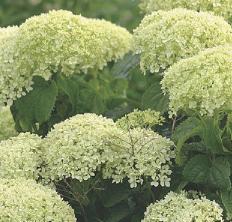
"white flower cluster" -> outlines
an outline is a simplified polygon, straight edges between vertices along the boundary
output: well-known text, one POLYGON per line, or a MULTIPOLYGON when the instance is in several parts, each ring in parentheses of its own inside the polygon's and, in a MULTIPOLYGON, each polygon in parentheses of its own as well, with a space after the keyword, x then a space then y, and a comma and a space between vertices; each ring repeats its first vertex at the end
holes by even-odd
POLYGON ((74 212, 70 206, 62 200, 60 196, 53 190, 38 184, 34 180, 16 179, 0 179, 0 222, 42 222, 42 221, 46 222, 50 221, 55 222, 59 222, 63 221, 68 222, 76 222, 74 212))
POLYGON ((222 215, 223 211, 217 203, 209 200, 204 197, 200 197, 190 198, 188 192, 182 192, 179 194, 171 192, 166 195, 164 199, 150 205, 147 209, 145 213, 145 217, 141 222, 165 222, 169 221, 182 222, 193 222, 191 221, 198 222, 224 222, 222 215))
POLYGON ((41 144, 42 140, 39 136, 28 133, 20 133, 17 137, 13 137, 7 140, 0 141, 0 151, 1 155, 0 162, 0 178, 10 179, 14 178, 18 178, 22 177, 28 179, 33 179, 37 180, 39 176, 40 171, 39 167, 40 167, 42 163, 41 154, 41 144))
POLYGON ((77 115, 61 123, 57 124, 44 140, 43 146, 45 151, 44 160, 46 165, 43 176, 47 182, 52 181, 58 181, 64 178, 74 178, 80 181, 86 180, 95 175, 95 171, 101 171, 104 178, 111 178, 114 182, 118 183, 128 179, 131 187, 136 187, 138 183, 142 184, 144 179, 150 180, 151 184, 155 186, 170 186, 170 177, 171 172, 170 167, 172 158, 174 158, 173 143, 169 140, 148 129, 135 128, 131 130, 124 130, 117 126, 112 120, 93 114, 85 114, 83 115, 77 115))
POLYGON ((137 186, 138 184, 142 184, 145 180, 151 182, 151 185, 156 186, 160 185, 170 187, 170 176, 172 172, 170 168, 171 164, 171 160, 176 156, 173 149, 173 143, 169 140, 148 129, 136 128, 128 131, 122 131, 118 134, 112 135, 110 141, 108 142, 109 148, 105 150, 103 159, 107 159, 103 167, 103 178, 112 178, 114 183, 119 183, 124 180, 128 179, 129 183, 132 188, 137 186))
POLYGON ((44 140, 44 151, 45 153, 44 158, 46 165, 44 175, 43 175, 45 179, 54 181, 69 177, 77 179, 80 181, 86 180, 95 175, 95 172, 101 165, 104 161, 101 157, 101 155, 106 148, 105 140, 110 136, 112 131, 117 130, 115 123, 111 120, 94 114, 81 114, 75 116, 56 125, 54 127, 44 140))
POLYGON ((222 16, 226 19, 229 20, 232 18, 231 13, 232 15, 232 1, 230 0, 141 0, 141 2, 140 6, 143 11, 147 13, 149 13, 158 10, 168 10, 181 7, 181 8, 185 8, 198 11, 208 11, 213 13, 216 15, 222 16))
POLYGON ((228 43, 232 43, 232 28, 223 18, 215 16, 205 12, 199 12, 183 9, 174 9, 169 11, 158 11, 146 16, 145 17, 138 28, 134 30, 134 46, 136 54, 140 54, 141 58, 140 66, 142 71, 144 72, 148 70, 153 73, 167 68, 181 59, 190 57, 205 49, 228 43))
POLYGON ((187 59, 184 59, 175 64, 166 72, 162 81, 162 85, 164 92, 167 92, 169 96, 170 102, 169 106, 171 111, 170 114, 176 114, 179 110, 187 112, 190 110, 196 111, 202 115, 208 115, 212 116, 216 111, 232 110, 232 87, 231 89, 232 81, 232 45, 225 45, 206 50, 201 52, 197 55, 187 59))
POLYGON ((117 120, 116 124, 121 128, 126 130, 138 127, 143 127, 148 128, 152 127, 156 125, 162 125, 163 119, 164 121, 163 117, 160 116, 160 113, 149 109, 144 111, 140 111, 136 109, 134 111, 117 120))
POLYGON ((22 96, 27 92, 32 89, 32 77, 38 75, 48 80, 53 74, 58 72, 64 75, 70 75, 75 73, 86 72, 90 69, 102 69, 108 62, 116 60, 123 57, 131 48, 132 38, 131 34, 125 29, 103 20, 85 18, 79 15, 75 15, 68 11, 58 10, 30 18, 19 27, 0 28, 0 107, 6 103, 11 105, 14 100, 22 96))
POLYGON ((1 28, 0 29, 0 74, 1 72, 0 79, 0 107, 4 106, 4 103, 7 103, 8 105, 12 105, 12 98, 16 99, 17 98, 24 94, 23 89, 24 86, 25 90, 30 90, 29 83, 22 78, 23 77, 18 76, 16 71, 15 56, 15 40, 18 34, 18 29, 19 29, 16 25, 15 27, 1 28), (23 87, 18 87, 18 85, 23 85, 23 87), (16 91, 15 88, 19 88, 16 91))
MULTIPOLYGON (((117 183, 127 180, 132 188, 148 180, 153 186, 169 186, 170 182, 171 168, 172 160, 175 156, 172 142, 149 129, 141 128, 135 125, 129 129, 119 127, 113 120, 94 114, 79 114, 56 125, 48 134, 46 138, 42 139, 39 136, 28 133, 22 133, 15 137, 0 142, 0 177, 8 184, 7 180, 14 181, 17 185, 8 192, 16 192, 18 184, 22 183, 18 193, 13 193, 16 197, 17 204, 20 205, 21 194, 25 196, 26 200, 22 198, 22 212, 18 213, 18 208, 13 205, 1 192, 2 183, 0 179, 0 222, 11 210, 17 213, 17 218, 12 212, 12 217, 16 217, 16 221, 20 221, 26 214, 30 215, 30 221, 40 221, 33 218, 47 217, 51 212, 55 213, 53 201, 49 196, 50 203, 43 203, 42 204, 33 187, 31 193, 27 193, 30 188, 30 181, 28 187, 22 191, 25 183, 20 180, 31 179, 38 181, 42 180, 46 184, 60 181, 65 178, 69 178, 76 179, 80 181, 87 180, 97 172, 101 172, 104 178, 108 178, 117 183), (38 210, 43 207, 43 209, 40 214, 32 216, 38 210), (5 211, 1 212, 2 205, 5 211)), ((161 120, 160 115, 149 115, 154 113, 145 111, 144 116, 142 111, 136 111, 129 117, 138 116, 144 117, 146 123, 154 123, 154 117, 156 122, 161 120)), ((61 213, 56 216, 58 217, 51 221, 63 221, 58 219, 64 214, 61 213)), ((70 214, 70 222, 73 218, 70 214)), ((7 186, 11 187, 10 182, 7 186)))

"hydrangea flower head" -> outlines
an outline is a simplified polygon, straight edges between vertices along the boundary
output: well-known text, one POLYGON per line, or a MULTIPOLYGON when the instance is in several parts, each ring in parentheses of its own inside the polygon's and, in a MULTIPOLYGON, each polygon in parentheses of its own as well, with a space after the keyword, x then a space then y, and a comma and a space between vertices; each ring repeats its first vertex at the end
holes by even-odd
POLYGON ((9 138, 8 140, 4 140, 0 142, 0 151, 1 155, 0 162, 0 178, 11 179, 20 178, 20 177, 28 179, 33 179, 37 180, 39 177, 40 170, 39 168, 42 163, 41 156, 41 145, 42 139, 36 135, 28 133, 22 133, 17 136, 9 138))
POLYGON ((124 129, 130 129, 138 127, 144 128, 142 127, 148 128, 152 127, 156 125, 161 125, 164 119, 160 115, 160 113, 149 109, 148 110, 140 111, 136 109, 134 111, 117 120, 116 124, 121 128, 124 129))
POLYGON ((101 155, 107 146, 105 143, 106 138, 111 135, 111 131, 118 130, 114 121, 95 114, 79 114, 54 126, 54 128, 48 134, 44 142, 45 150, 45 161, 46 165, 44 178, 49 181, 49 180, 56 181, 71 177, 80 181, 87 180, 92 176, 94 176, 96 171, 104 161, 101 155))
POLYGON ((63 221, 68 222, 76 222, 74 212, 70 206, 62 200, 62 198, 53 190, 47 187, 37 184, 34 180, 16 179, 0 179, 0 222, 20 222, 25 221, 30 222, 41 221, 48 221, 59 222, 63 221))
POLYGON ((232 28, 223 18, 204 12, 199 12, 183 9, 174 9, 169 11, 158 11, 146 16, 145 17, 138 28, 134 32, 134 46, 136 54, 140 54, 141 58, 140 66, 143 72, 147 70, 152 73, 162 71, 181 59, 190 57, 205 49, 220 45, 223 45, 227 43, 232 43, 232 28))
POLYGON ((112 178, 114 183, 119 183, 127 180, 132 188, 137 186, 138 184, 142 184, 145 177, 154 186, 160 185, 170 187, 170 179, 171 171, 170 167, 172 163, 171 159, 172 160, 175 156, 173 148, 173 143, 169 140, 148 129, 135 128, 128 131, 123 130, 117 134, 112 135, 111 139, 107 145, 111 148, 105 149, 104 155, 106 160, 103 169, 103 178, 112 178))
POLYGON ((145 213, 145 217, 141 222, 158 222, 162 221, 189 222, 195 221, 196 222, 223 222, 222 211, 223 211, 217 203, 213 201, 208 200, 203 196, 195 197, 190 197, 189 193, 183 191, 179 194, 172 192, 168 193, 164 199, 156 202, 156 203, 149 205, 145 213))
POLYGON ((1 72, 0 79, 0 107, 4 106, 6 102, 7 105, 12 105, 13 101, 12 98, 16 98, 21 96, 23 94, 23 90, 22 87, 18 87, 20 88, 16 90, 14 89, 16 88, 23 83, 25 90, 29 90, 29 84, 24 79, 17 75, 16 69, 15 58, 16 60, 15 51, 15 41, 17 37, 19 28, 17 26, 13 26, 15 27, 0 28, 0 74, 1 72))
POLYGON ((181 7, 181 8, 185 8, 198 11, 208 11, 213 13, 216 15, 222 16, 226 19, 231 19, 232 9, 232 4, 231 0, 141 0, 141 2, 140 6, 143 11, 147 13, 148 13, 159 10, 168 10, 181 7))
POLYGON ((58 10, 30 18, 25 23, 20 26, 19 36, 17 42, 18 52, 21 58, 21 68, 38 75, 42 74, 48 77, 54 72, 59 71, 66 75, 72 74, 74 72, 85 72, 89 69, 101 69, 110 61, 119 59, 130 50, 131 42, 131 35, 125 29, 103 20, 85 18, 79 15, 75 15, 68 11, 58 10))
POLYGON ((28 19, 18 28, 15 27, 0 31, 0 35, 4 32, 5 39, 0 38, 0 69, 1 74, 0 79, 0 103, 8 103, 11 105, 13 101, 32 89, 32 78, 37 75, 49 80, 53 74, 58 73, 66 76, 79 73, 84 73, 90 70, 95 70, 102 69, 109 62, 122 58, 127 52, 131 50, 132 36, 127 30, 104 20, 86 18, 79 15, 75 15, 68 11, 58 10, 32 17, 28 19))
POLYGON ((190 110, 196 111, 202 115, 207 115, 212 116, 217 111, 228 110, 232 110, 232 104, 231 100, 232 96, 232 87, 231 89, 232 81, 232 47, 228 45, 224 46, 221 46, 206 50, 201 52, 197 55, 187 59, 184 59, 175 64, 166 72, 162 81, 162 87, 165 93, 168 93, 170 102, 169 106, 172 114, 176 114, 179 110, 187 112, 190 110))

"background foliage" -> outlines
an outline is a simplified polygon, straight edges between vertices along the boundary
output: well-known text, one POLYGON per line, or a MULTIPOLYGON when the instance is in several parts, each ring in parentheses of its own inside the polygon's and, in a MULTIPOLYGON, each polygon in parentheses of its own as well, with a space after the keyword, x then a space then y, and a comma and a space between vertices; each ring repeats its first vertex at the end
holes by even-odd
POLYGON ((111 21, 127 28, 131 29, 137 26, 141 16, 139 11, 138 4, 139 0, 88 0, 25 0, 0 0, 0 26, 16 25, 22 23, 25 19, 30 17, 52 9, 65 9, 71 11, 76 14, 82 14, 83 16, 97 18, 103 18, 111 21))

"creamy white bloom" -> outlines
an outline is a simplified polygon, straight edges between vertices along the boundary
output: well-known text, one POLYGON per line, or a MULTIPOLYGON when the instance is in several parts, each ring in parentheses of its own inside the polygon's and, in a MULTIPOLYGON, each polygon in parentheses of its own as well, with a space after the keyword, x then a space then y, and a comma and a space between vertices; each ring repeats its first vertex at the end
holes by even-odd
POLYGON ((28 133, 22 133, 17 136, 9 138, 8 140, 4 140, 0 142, 0 151, 1 155, 0 162, 0 178, 10 179, 22 177, 28 179, 33 179, 38 180, 40 172, 40 167, 42 163, 41 154, 41 146, 42 140, 39 136, 28 133))
POLYGON ((198 11, 208 11, 213 13, 216 15, 223 16, 226 20, 231 20, 232 16, 231 17, 232 11, 232 1, 230 0, 141 0, 141 4, 140 5, 141 9, 147 13, 158 10, 168 10, 181 7, 181 8, 185 8, 198 11))
POLYGON ((220 45, 223 45, 227 43, 232 43, 232 28, 223 18, 204 12, 199 12, 183 9, 175 9, 168 11, 160 11, 154 12, 144 18, 138 28, 134 32, 134 47, 135 53, 140 54, 141 60, 140 65, 143 72, 147 70, 153 73, 167 68, 181 59, 190 57, 205 49, 220 45))
POLYGON ((73 209, 66 203, 62 199, 55 191, 47 187, 37 184, 34 180, 14 179, 0 179, 0 222, 39 222, 46 221, 59 222, 63 221, 68 222, 76 222, 76 221, 73 209))
POLYGON ((161 117, 160 113, 156 111, 148 109, 149 110, 140 111, 136 109, 134 111, 117 120, 116 125, 123 129, 129 129, 139 127, 143 127, 148 128, 152 127, 156 125, 162 125, 162 123, 164 119, 165 118, 161 117))
POLYGON ((95 175, 95 173, 104 161, 102 154, 107 147, 106 140, 112 134, 110 133, 118 130, 114 121, 95 114, 79 114, 54 126, 54 127, 44 140, 44 147, 45 153, 44 157, 45 163, 45 168, 44 177, 46 181, 55 181, 70 177, 81 181, 86 180, 95 175))
POLYGON ((127 30, 104 20, 86 18, 80 15, 75 15, 68 11, 58 10, 32 17, 28 19, 19 27, 11 27, 0 30, 0 107, 4 103, 12 104, 14 100, 24 95, 31 90, 33 85, 32 78, 37 75, 49 80, 54 73, 59 73, 63 75, 70 75, 88 71, 102 69, 108 62, 116 60, 123 57, 127 52, 131 50, 132 36, 127 30))
POLYGON ((169 96, 170 103, 169 104, 171 114, 175 114, 179 111, 196 111, 203 115, 208 115, 212 116, 216 111, 232 110, 232 87, 231 89, 232 81, 232 46, 227 45, 225 46, 221 46, 206 50, 201 52, 197 55, 187 59, 184 59, 175 64, 166 72, 162 81, 162 88, 169 96))
POLYGON ((172 160, 175 156, 173 148, 173 143, 168 139, 163 137, 152 131, 148 129, 135 128, 131 130, 123 130, 113 134, 108 142, 109 149, 108 147, 103 154, 103 159, 107 160, 103 166, 103 178, 112 178, 114 183, 119 183, 127 179, 132 188, 144 182, 144 179, 151 182, 152 185, 156 186, 160 185, 170 187, 170 176, 172 172, 170 167, 172 164, 172 160))
POLYGON ((224 222, 222 214, 223 211, 219 205, 215 202, 207 199, 203 196, 193 197, 188 193, 183 191, 179 194, 172 192, 168 193, 164 199, 156 202, 156 203, 150 205, 147 209, 145 213, 145 217, 141 222, 165 222, 169 221, 182 222, 193 222, 191 221, 200 222, 224 222))

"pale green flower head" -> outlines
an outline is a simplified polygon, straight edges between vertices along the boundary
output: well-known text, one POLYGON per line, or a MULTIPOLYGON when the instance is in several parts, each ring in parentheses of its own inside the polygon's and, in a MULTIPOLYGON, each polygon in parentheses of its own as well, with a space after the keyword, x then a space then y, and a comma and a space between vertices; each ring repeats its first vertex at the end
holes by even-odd
POLYGON ((39 168, 42 163, 41 156, 41 144, 42 140, 39 136, 28 133, 22 133, 15 137, 11 137, 10 139, 1 141, 0 144, 0 151, 1 155, 0 162, 0 178, 9 179, 13 179, 21 177, 28 179, 33 179, 37 180, 39 177, 40 170, 39 168))
POLYGON ((76 221, 73 209, 65 202, 62 199, 55 191, 47 187, 37 184, 34 180, 14 179, 0 179, 0 222, 40 222, 44 221, 61 222, 63 221, 68 222, 76 222, 76 221))
POLYGON ((15 128, 15 124, 9 107, 4 107, 0 109, 0 141, 3 140, 4 140, 17 135, 18 134, 15 128))
POLYGON ((18 28, 16 27, 1 31, 0 34, 6 32, 4 40, 0 36, 0 68, 0 105, 6 102, 11 105, 13 101, 32 89, 32 77, 38 75, 48 80, 53 74, 58 72, 64 75, 68 75, 95 70, 102 69, 109 62, 122 58, 125 54, 131 50, 132 40, 132 35, 125 29, 106 21, 97 19, 89 19, 79 15, 75 15, 68 11, 58 10, 36 16, 30 18, 18 28))
POLYGON ((181 7, 181 8, 185 8, 198 11, 208 11, 212 12, 216 15, 222 16, 226 19, 230 20, 232 13, 232 1, 230 0, 141 0, 141 2, 140 6, 143 11, 147 13, 150 13, 154 11, 161 10, 168 10, 181 7))
POLYGON ((147 70, 152 73, 162 71, 181 59, 190 57, 205 49, 232 42, 232 28, 223 18, 215 16, 205 12, 199 12, 183 9, 174 9, 169 11, 158 11, 146 16, 143 20, 138 28, 134 30, 134 49, 136 54, 140 54, 141 58, 140 66, 143 73, 147 70))
POLYGON ((113 132, 118 130, 114 121, 95 114, 79 114, 54 126, 54 128, 48 134, 44 141, 44 145, 45 153, 44 157, 46 165, 44 175, 45 181, 58 181, 69 177, 81 181, 86 180, 95 175, 95 173, 104 161, 102 154, 107 147, 106 141, 108 136, 113 132))
POLYGON ((144 180, 150 181, 152 186, 160 186, 158 185, 169 187, 170 185, 170 176, 172 172, 170 168, 172 164, 172 160, 175 156, 173 148, 173 144, 170 140, 163 137, 151 130, 139 128, 134 128, 134 129, 127 131, 122 130, 116 134, 112 135, 111 140, 108 142, 109 148, 105 149, 105 151, 102 158, 106 160, 102 170, 104 179, 105 178, 113 179, 113 183, 120 183, 127 179, 132 188, 137 187, 138 184, 143 184, 144 180))
POLYGON ((23 87, 25 87, 25 90, 29 90, 28 86, 32 83, 30 79, 30 83, 22 77, 18 75, 17 74, 16 70, 15 57, 15 39, 17 38, 18 32, 18 27, 16 26, 14 27, 0 28, 0 107, 4 106, 6 102, 8 105, 12 105, 14 99, 21 96, 23 93, 23 87))
POLYGON ((162 123, 164 120, 163 116, 162 118, 159 112, 152 110, 149 109, 144 111, 140 111, 136 109, 134 111, 128 114, 116 121, 117 126, 123 129, 130 129, 138 127, 150 128, 156 125, 162 125, 162 123))
POLYGON ((19 35, 17 42, 17 51, 21 61, 18 68, 29 74, 38 75, 44 75, 44 77, 49 78, 52 73, 59 71, 66 75, 69 75, 73 73, 86 72, 90 69, 101 69, 109 62, 123 57, 131 48, 131 34, 125 29, 103 20, 86 18, 79 15, 75 15, 68 11, 62 10, 58 10, 32 17, 20 26, 19 35))
POLYGON ((179 194, 172 192, 168 193, 164 199, 156 202, 156 203, 149 205, 145 213, 145 217, 141 222, 162 222, 160 221, 190 222, 194 221, 195 222, 224 222, 222 214, 223 211, 217 203, 213 201, 208 200, 203 196, 196 197, 192 197, 189 193, 183 191, 179 194))
POLYGON ((165 73, 164 78, 161 83, 164 92, 168 94, 170 102, 169 105, 171 114, 176 114, 179 110, 188 112, 189 110, 197 112, 203 115, 207 115, 212 116, 217 111, 221 111, 232 110, 232 87, 231 89, 232 81, 232 46, 227 45, 225 46, 221 46, 206 50, 191 58, 182 60, 175 64, 165 73))

